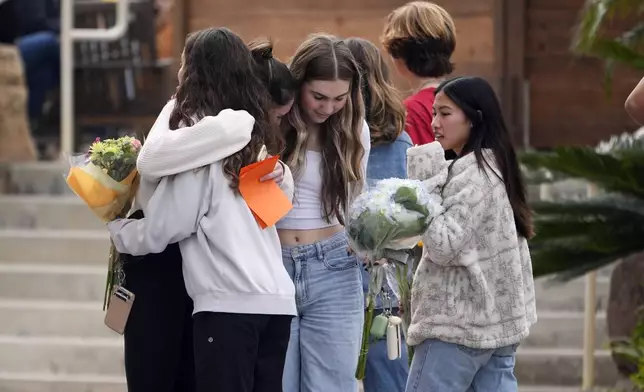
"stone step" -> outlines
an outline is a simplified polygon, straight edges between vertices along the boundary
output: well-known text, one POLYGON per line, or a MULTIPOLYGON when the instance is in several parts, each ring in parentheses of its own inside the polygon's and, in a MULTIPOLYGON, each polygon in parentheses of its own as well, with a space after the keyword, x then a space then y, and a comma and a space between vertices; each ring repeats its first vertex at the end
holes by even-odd
POLYGON ((0 371, 0 391, 5 392, 127 392, 124 376, 113 376, 86 374, 68 374, 36 373, 13 373, 0 371))
MULTIPOLYGON (((560 311, 583 312, 585 305, 585 278, 582 277, 563 284, 555 283, 545 279, 539 279, 535 281, 536 300, 538 313, 545 311, 560 311)), ((607 303, 610 287, 610 278, 607 276, 608 272, 602 271, 597 275, 596 286, 596 308, 598 312, 606 310, 607 303)))
POLYGON ((61 161, 55 162, 38 162, 7 164, 0 164, 0 179, 2 179, 2 186, 0 189, 0 193, 19 194, 47 194, 51 195, 74 194, 66 184, 65 177, 69 169, 68 163, 61 161))
POLYGON ((103 300, 107 271, 107 257, 102 266, 96 263, 91 266, 17 263, 0 263, 0 298, 11 300, 38 300, 98 302, 103 300))
POLYGON ((0 368, 4 372, 25 372, 63 374, 96 374, 120 376, 124 376, 123 344, 121 337, 101 338, 54 337, 19 337, 3 335, 0 338, 0 368))
POLYGON ((107 264, 109 248, 109 234, 107 230, 54 230, 44 229, 30 230, 9 229, 0 231, 0 245, 2 262, 57 264, 72 264, 88 266, 103 265, 107 264))
MULTIPOLYGON (((538 313, 538 321, 536 325, 531 328, 530 335, 520 344, 524 347, 549 347, 572 348, 583 348, 584 334, 584 312, 544 312, 538 313)), ((603 312, 597 314, 596 320, 595 341, 595 347, 598 349, 608 349, 609 340, 607 336, 606 323, 606 314, 603 312)))
MULTIPOLYGON (((23 372, 42 373, 59 375, 70 374, 103 374, 120 376, 124 374, 122 339, 118 338, 85 338, 22 337, 0 336, 0 368, 5 372, 19 373, 23 372)), ((547 385, 576 386, 581 384, 582 349, 547 349, 519 348, 515 373, 520 384, 534 386, 547 385)), ((613 386, 618 378, 608 351, 598 351, 596 358, 596 384, 600 386, 613 386)))
POLYGON ((74 195, 54 197, 42 195, 2 195, 0 199, 0 228, 15 229, 45 229, 68 230, 105 230, 105 225, 84 203, 80 198, 74 195))
MULTIPOLYGON (((517 354, 515 373, 520 385, 540 386, 549 385, 568 386, 572 387, 581 385, 582 380, 583 354, 583 349, 544 348, 520 347, 517 354)), ((614 386, 619 377, 608 350, 597 350, 595 357, 595 385, 600 386, 614 386)))
MULTIPOLYGON (((70 298, 63 300, 52 300, 53 296, 46 296, 47 292, 43 289, 41 296, 29 299, 8 299, 7 294, 4 289, 7 283, 11 284, 14 280, 9 276, 6 280, 2 278, 10 274, 0 274, 0 320, 4 320, 0 325, 0 335, 27 336, 114 337, 115 333, 103 325, 102 302, 96 300, 88 301, 77 301, 75 296, 65 292, 70 298)), ((533 327, 529 336, 522 344, 523 347, 546 347, 583 348, 583 313, 551 312, 540 313, 538 323, 533 327)), ((605 314, 601 313, 597 315, 596 334, 596 349, 604 349, 608 348, 608 339, 606 335, 605 314)), ((94 286, 87 286, 93 296, 102 300, 102 281, 98 281, 94 286)), ((63 289, 75 290, 63 282, 59 289, 50 286, 50 291, 60 298, 63 289)), ((21 298, 33 295, 34 291, 27 291, 27 295, 22 294, 21 298)), ((43 284, 52 281, 45 278, 43 284)), ((9 294, 21 294, 18 292, 9 292, 9 294)))
POLYGON ((4 320, 0 324, 0 335, 29 337, 30 336, 79 337, 88 338, 99 337, 103 338, 118 337, 116 333, 104 325, 104 313, 102 309, 102 302, 72 302, 43 300, 39 301, 33 300, 9 300, 0 298, 0 320, 4 320))

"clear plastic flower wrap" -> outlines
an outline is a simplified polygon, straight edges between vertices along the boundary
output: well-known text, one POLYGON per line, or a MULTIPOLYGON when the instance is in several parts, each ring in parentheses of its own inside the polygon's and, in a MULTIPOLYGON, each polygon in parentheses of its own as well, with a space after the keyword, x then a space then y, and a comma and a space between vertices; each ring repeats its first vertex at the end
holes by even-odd
POLYGON ((136 179, 137 175, 136 162, 141 145, 137 139, 127 136, 116 139, 96 140, 86 154, 71 156, 69 160, 70 169, 66 177, 67 184, 88 206, 102 221, 108 222, 120 217, 123 209, 132 199, 136 190, 136 179))
POLYGON ((395 250, 412 249, 417 245, 433 217, 439 214, 442 210, 440 197, 426 191, 421 181, 406 179, 383 179, 355 198, 349 209, 349 217, 347 231, 353 249, 360 255, 372 261, 383 258, 386 250, 395 250))
MULTIPOLYGON (((66 183, 102 221, 109 222, 119 218, 124 218, 130 209, 138 186, 138 173, 136 169, 136 161, 142 145, 138 139, 128 136, 115 139, 107 139, 102 141, 97 138, 86 154, 74 155, 69 158, 70 169, 66 174, 66 183)), ((124 281, 121 256, 116 250, 113 243, 111 243, 108 259, 108 269, 104 294, 103 311, 109 306, 109 300, 115 286, 121 286, 124 281)))
MULTIPOLYGON (((363 327, 363 335, 356 373, 356 378, 362 380, 366 373, 366 360, 369 347, 369 334, 373 319, 376 297, 381 293, 385 280, 398 298, 401 308, 410 309, 412 276, 417 263, 412 260, 422 236, 434 217, 443 211, 440 196, 429 193, 421 181, 415 180, 391 178, 378 181, 356 197, 348 208, 348 216, 346 228, 351 247, 365 263, 370 275, 369 289, 366 295, 365 321, 363 327), (384 266, 381 263, 383 259, 387 260, 384 266)), ((406 336, 410 316, 410 312, 401 313, 403 321, 403 330, 406 336)), ((413 347, 408 347, 409 360, 413 354, 413 347)))

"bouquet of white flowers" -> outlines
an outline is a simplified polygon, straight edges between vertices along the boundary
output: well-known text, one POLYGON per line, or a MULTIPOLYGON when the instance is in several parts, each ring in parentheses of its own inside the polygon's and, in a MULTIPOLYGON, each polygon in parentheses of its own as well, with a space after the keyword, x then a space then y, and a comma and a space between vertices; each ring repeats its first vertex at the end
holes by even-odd
MULTIPOLYGON (((347 231, 352 248, 361 258, 367 260, 367 267, 372 275, 366 300, 367 309, 363 331, 363 340, 356 377, 360 380, 364 378, 366 359, 376 296, 380 293, 385 275, 384 267, 377 262, 383 258, 393 262, 397 284, 394 289, 403 308, 409 309, 411 285, 409 278, 409 264, 405 261, 411 257, 412 249, 416 248, 433 217, 441 213, 443 209, 440 196, 431 194, 425 188, 421 181, 404 179, 386 179, 380 181, 356 198, 348 209, 349 217, 347 231)), ((410 313, 408 310, 403 316, 403 330, 406 335, 410 313)))

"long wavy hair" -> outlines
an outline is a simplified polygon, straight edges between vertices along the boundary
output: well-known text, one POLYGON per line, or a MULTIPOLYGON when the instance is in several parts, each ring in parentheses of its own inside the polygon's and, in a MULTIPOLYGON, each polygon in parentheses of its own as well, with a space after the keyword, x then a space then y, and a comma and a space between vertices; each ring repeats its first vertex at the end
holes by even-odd
POLYGON ((397 90, 393 87, 389 74, 389 69, 378 48, 371 42, 365 39, 352 37, 345 40, 354 57, 362 71, 362 82, 366 121, 369 126, 372 146, 390 143, 396 140, 403 130, 405 123, 405 109, 397 90))
POLYGON ((504 119, 499 101, 493 89, 487 81, 479 77, 458 77, 442 83, 436 90, 436 94, 442 92, 462 110, 472 125, 469 137, 459 156, 474 153, 479 168, 486 173, 492 172, 503 182, 513 211, 517 233, 523 237, 530 239, 534 234, 532 219, 532 212, 528 205, 526 188, 515 151, 504 119), (496 165, 501 173, 500 177, 486 159, 482 149, 489 149, 493 152, 496 165))
MULTIPOLYGON (((345 105, 341 110, 330 117, 320 126, 320 140, 322 144, 322 199, 323 215, 328 223, 335 216, 344 225, 343 212, 348 202, 349 184, 362 179, 361 160, 365 152, 360 140, 360 136, 364 119, 364 106, 361 90, 361 77, 359 67, 347 45, 341 40, 333 36, 324 34, 313 34, 300 45, 290 63, 290 69, 300 88, 308 81, 330 81, 341 80, 350 82, 350 92, 345 105)), ((287 116, 284 132, 286 147, 284 155, 287 163, 297 177, 304 166, 308 139, 311 135, 307 128, 301 103, 301 94, 297 94, 293 108, 287 116)))
POLYGON ((257 67, 249 49, 239 36, 225 28, 209 28, 189 34, 182 56, 182 69, 178 87, 175 95, 176 103, 169 120, 170 129, 175 130, 184 126, 191 126, 206 116, 216 116, 222 109, 244 110, 254 117, 255 121, 249 144, 240 151, 223 160, 223 170, 233 189, 238 190, 240 168, 255 161, 263 145, 274 152, 282 149, 282 140, 279 134, 271 130, 267 115, 270 100, 268 91, 258 76, 257 67))

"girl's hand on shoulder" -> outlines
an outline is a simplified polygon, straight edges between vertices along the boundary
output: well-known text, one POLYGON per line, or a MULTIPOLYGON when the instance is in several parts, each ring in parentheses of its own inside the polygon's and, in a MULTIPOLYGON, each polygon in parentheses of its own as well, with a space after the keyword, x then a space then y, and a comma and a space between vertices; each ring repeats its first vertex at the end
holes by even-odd
POLYGON ((273 171, 267 175, 260 178, 260 182, 265 182, 270 180, 274 180, 277 184, 277 185, 281 185, 283 181, 284 177, 284 169, 283 164, 279 161, 278 161, 273 171))

